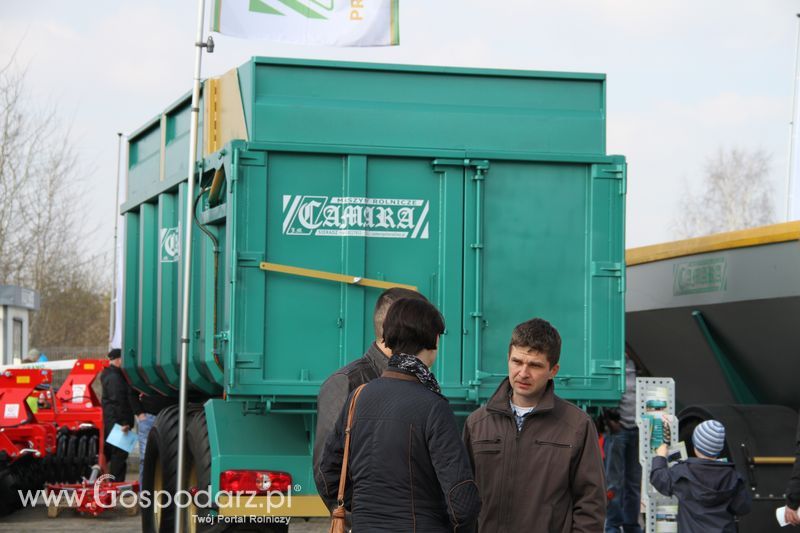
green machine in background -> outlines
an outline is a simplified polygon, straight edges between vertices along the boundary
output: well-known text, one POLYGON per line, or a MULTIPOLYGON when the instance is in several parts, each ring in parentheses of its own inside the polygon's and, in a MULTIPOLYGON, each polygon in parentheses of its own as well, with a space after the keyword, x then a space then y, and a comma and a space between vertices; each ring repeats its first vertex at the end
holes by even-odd
MULTIPOLYGON (((311 468, 317 391, 335 369, 361 355, 372 340, 371 312, 382 286, 414 286, 440 308, 447 324, 434 370, 456 413, 466 414, 486 400, 507 372, 507 347, 513 325, 537 315, 551 321, 563 335, 563 355, 556 385, 559 395, 584 405, 616 402, 622 391, 624 339, 624 241, 625 159, 605 154, 606 85, 604 75, 484 70, 255 58, 224 76, 205 81, 201 117, 202 158, 194 171, 200 185, 193 228, 189 376, 195 423, 189 423, 194 479, 225 488, 237 471, 271 471, 290 474, 294 506, 272 514, 303 516, 327 513, 315 493, 311 468)), ((126 218, 123 349, 125 370, 135 387, 153 394, 177 394, 182 263, 181 229, 185 216, 190 99, 187 95, 130 137, 126 218)), ((169 464, 153 456, 146 461, 168 478, 169 464)), ((174 416, 169 411, 159 420, 162 438, 174 416)), ((169 440, 163 437, 158 455, 169 456, 169 440)))

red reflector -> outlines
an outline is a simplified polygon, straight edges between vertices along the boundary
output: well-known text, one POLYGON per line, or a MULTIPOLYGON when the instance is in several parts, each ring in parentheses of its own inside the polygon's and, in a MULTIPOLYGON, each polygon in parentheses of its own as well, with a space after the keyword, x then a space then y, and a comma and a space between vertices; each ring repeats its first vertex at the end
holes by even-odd
POLYGON ((292 479, 290 474, 282 472, 247 470, 228 470, 221 473, 220 478, 220 490, 234 493, 241 492, 254 492, 260 494, 265 494, 269 492, 287 492, 292 484, 292 479))

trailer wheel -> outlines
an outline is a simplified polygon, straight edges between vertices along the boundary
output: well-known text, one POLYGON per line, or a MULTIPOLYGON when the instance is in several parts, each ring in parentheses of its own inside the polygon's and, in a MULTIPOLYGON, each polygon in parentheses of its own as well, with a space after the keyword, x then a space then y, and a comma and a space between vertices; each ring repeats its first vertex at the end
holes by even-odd
MULTIPOLYGON (((148 491, 151 498, 159 491, 167 491, 173 498, 176 493, 179 419, 178 406, 174 405, 166 408, 160 412, 148 436, 142 475, 142 490, 148 491)), ((142 507, 142 533, 170 533, 174 530, 175 514, 175 505, 157 506, 155 501, 150 505, 142 507)), ((187 423, 201 407, 197 405, 187 405, 187 423)), ((170 503, 171 499, 161 496, 161 503, 170 503)), ((188 471, 188 461, 185 467, 188 471)))
MULTIPOLYGON (((204 410, 200 410, 187 420, 187 437, 189 453, 191 460, 190 472, 187 477, 190 481, 190 486, 196 485, 199 490, 209 490, 211 483, 211 455, 206 418, 204 410)), ((212 510, 208 508, 203 509, 192 506, 188 508, 185 522, 190 531, 209 533, 255 531, 273 533, 288 533, 288 525, 247 525, 209 524, 200 522, 197 517, 208 517, 212 510)))
MULTIPOLYGON (((187 422, 187 436, 189 456, 191 463, 188 478, 190 487, 195 486, 200 490, 208 490, 210 484, 211 466, 211 457, 205 412, 201 410, 194 414, 187 422)), ((219 533, 225 531, 225 524, 209 524, 200 521, 212 514, 212 510, 208 508, 201 508, 191 505, 187 510, 185 521, 190 531, 206 533, 219 533)))
POLYGON ((177 473, 178 411, 178 406, 170 406, 160 412, 149 433, 146 445, 142 475, 142 490, 147 492, 152 500, 150 505, 143 506, 141 512, 143 533, 166 533, 174 530, 174 505, 162 507, 167 497, 156 498, 160 491, 165 491, 174 496, 177 473))

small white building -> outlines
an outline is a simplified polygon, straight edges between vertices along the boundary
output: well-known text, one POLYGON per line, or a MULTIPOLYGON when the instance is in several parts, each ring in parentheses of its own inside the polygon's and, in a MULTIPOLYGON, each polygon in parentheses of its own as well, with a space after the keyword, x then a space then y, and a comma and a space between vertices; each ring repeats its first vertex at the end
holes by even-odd
POLYGON ((39 295, 35 291, 16 286, 0 285, 0 364, 9 364, 18 363, 29 350, 29 332, 30 312, 38 310, 40 306, 39 295))

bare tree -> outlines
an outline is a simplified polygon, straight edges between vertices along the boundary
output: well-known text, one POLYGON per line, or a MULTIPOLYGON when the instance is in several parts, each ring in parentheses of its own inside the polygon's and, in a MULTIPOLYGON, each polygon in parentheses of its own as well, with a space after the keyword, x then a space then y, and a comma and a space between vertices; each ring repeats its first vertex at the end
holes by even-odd
POLYGON ((107 259, 88 253, 85 243, 87 235, 79 203, 84 190, 78 158, 68 128, 62 126, 55 109, 40 111, 32 109, 26 99, 25 71, 15 68, 13 61, 0 70, 0 207, 0 284, 14 284, 36 289, 41 295, 41 310, 32 316, 32 342, 41 347, 48 345, 103 345, 108 341, 105 326, 108 321, 108 268, 107 259))
POLYGON ((42 305, 31 324, 31 338, 37 347, 68 346, 78 347, 93 346, 106 346, 108 341, 108 329, 109 295, 101 280, 95 280, 82 269, 75 268, 67 270, 51 272, 37 288, 40 294, 42 305))
POLYGON ((10 64, 0 70, 0 147, 0 201, 2 205, 0 212, 0 282, 6 283, 21 278, 24 265, 25 238, 27 233, 23 207, 27 202, 24 197, 28 190, 33 163, 29 160, 35 152, 29 148, 36 143, 36 129, 30 124, 22 110, 22 93, 24 73, 14 71, 10 64))
POLYGON ((703 191, 698 195, 694 195, 687 191, 682 202, 681 209, 676 216, 674 225, 678 238, 688 238, 749 228, 773 223, 775 219, 769 182, 770 156, 761 149, 750 151, 738 148, 733 148, 727 151, 721 148, 707 163, 703 191))

